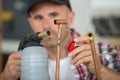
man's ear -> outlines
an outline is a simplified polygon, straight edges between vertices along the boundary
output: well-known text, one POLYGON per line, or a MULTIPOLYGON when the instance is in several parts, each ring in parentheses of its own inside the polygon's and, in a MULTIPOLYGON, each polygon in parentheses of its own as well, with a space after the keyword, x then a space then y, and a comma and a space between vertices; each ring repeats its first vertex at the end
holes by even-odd
POLYGON ((33 26, 32 19, 30 18, 28 18, 28 22, 30 26, 32 29, 33 31, 33 27, 31 26, 33 26))
POLYGON ((75 14, 72 10, 71 12, 70 12, 68 17, 69 17, 68 21, 68 25, 69 27, 72 26, 73 22, 74 22, 75 14))
POLYGON ((30 27, 32 23, 30 22, 32 22, 31 19, 31 18, 26 19, 28 20, 28 22, 30 25, 30 27))

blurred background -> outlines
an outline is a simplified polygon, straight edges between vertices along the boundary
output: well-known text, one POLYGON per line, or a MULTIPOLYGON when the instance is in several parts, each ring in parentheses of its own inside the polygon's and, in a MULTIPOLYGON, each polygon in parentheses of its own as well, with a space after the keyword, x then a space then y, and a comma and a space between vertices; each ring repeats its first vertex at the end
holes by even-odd
MULTIPOLYGON (((100 41, 110 43, 115 45, 120 46, 120 0, 71 0, 71 3, 73 11, 76 13, 75 21, 73 25, 73 26, 77 31, 83 35, 87 35, 85 34, 89 31, 91 31, 95 33, 95 41, 98 42, 100 41)), ((3 34, 2 45, 2 50, 4 65, 8 57, 12 52, 16 52, 18 47, 19 41, 26 35, 31 32, 32 32, 31 28, 28 26, 30 26, 27 21, 27 17, 26 10, 27 4, 29 0, 2 0, 2 4, 3 8, 2 15, 3 24, 2 29, 3 34)))

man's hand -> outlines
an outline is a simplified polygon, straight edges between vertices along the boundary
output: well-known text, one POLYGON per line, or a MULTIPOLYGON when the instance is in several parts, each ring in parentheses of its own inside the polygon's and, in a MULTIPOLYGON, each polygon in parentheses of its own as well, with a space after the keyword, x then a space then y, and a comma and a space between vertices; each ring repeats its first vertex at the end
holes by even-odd
POLYGON ((4 70, 2 74, 3 75, 3 79, 6 80, 16 80, 20 77, 21 71, 21 53, 19 52, 15 53, 14 53, 9 56, 7 63, 4 70))
MULTIPOLYGON (((90 42, 88 38, 86 36, 82 36, 74 40, 76 43, 85 42, 85 44, 83 44, 75 49, 69 53, 69 57, 70 55, 73 59, 72 60, 72 64, 74 64, 76 66, 81 65, 79 64, 83 63, 87 66, 90 71, 92 71, 93 74, 95 72, 93 62, 93 58, 91 50, 90 42)), ((95 47, 96 53, 99 53, 99 49, 97 44, 95 44, 95 47)))

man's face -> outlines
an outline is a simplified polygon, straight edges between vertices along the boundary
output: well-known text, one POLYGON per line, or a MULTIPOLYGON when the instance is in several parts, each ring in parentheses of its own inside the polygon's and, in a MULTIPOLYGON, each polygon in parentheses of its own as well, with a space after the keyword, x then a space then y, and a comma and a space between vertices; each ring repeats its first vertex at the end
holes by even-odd
POLYGON ((52 3, 42 2, 44 3, 40 3, 36 10, 35 10, 32 12, 30 12, 30 16, 32 16, 28 19, 31 26, 34 32, 40 32, 48 30, 52 33, 51 34, 47 40, 46 38, 47 42, 45 45, 45 46, 49 46, 53 44, 56 45, 57 41, 58 27, 59 26, 54 24, 54 20, 59 19, 65 19, 67 20, 67 24, 63 26, 62 32, 61 35, 62 33, 61 37, 61 41, 65 41, 68 35, 69 33, 70 35, 69 29, 73 21, 74 15, 74 13, 69 10, 65 5, 57 5, 59 4, 52 3))

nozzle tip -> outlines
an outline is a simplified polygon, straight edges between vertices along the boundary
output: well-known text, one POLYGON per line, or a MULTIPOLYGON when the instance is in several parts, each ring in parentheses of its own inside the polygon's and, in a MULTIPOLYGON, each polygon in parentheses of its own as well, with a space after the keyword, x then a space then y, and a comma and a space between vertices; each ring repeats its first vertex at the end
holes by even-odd
POLYGON ((47 31, 47 34, 50 35, 50 31, 47 31))

